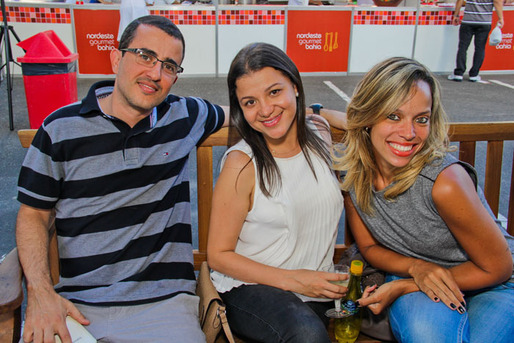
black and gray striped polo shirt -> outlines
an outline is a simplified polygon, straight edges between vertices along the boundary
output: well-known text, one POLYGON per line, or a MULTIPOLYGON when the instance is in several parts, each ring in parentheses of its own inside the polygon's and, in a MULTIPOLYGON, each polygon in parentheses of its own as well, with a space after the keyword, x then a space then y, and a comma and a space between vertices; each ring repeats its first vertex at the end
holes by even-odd
POLYGON ((192 247, 188 160, 189 154, 200 140, 219 129, 224 121, 223 109, 199 98, 187 98, 171 95, 149 116, 132 128, 118 119, 104 115, 98 105, 97 97, 112 91, 113 81, 104 81, 94 85, 84 100, 60 109, 46 118, 28 151, 20 173, 18 189, 18 200, 26 205, 43 209, 55 208, 61 267, 60 281, 55 289, 63 296, 75 302, 100 305, 128 305, 152 302, 171 297, 179 293, 194 293, 195 287, 192 247))
POLYGON ((471 24, 490 25, 492 21, 493 5, 493 0, 467 0, 464 10, 464 14, 463 18, 462 23, 471 24))

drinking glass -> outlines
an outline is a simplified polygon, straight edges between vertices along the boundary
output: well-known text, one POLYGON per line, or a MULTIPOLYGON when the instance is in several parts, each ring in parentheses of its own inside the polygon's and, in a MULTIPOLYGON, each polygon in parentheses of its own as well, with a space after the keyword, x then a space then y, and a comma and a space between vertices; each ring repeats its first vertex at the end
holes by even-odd
MULTIPOLYGON (((347 275, 347 278, 343 280, 331 281, 330 282, 337 285, 347 287, 349 282, 349 267, 344 264, 335 264, 329 266, 323 267, 323 271, 331 272, 334 273, 347 275)), ((346 310, 341 308, 341 299, 334 299, 335 307, 326 311, 325 314, 327 317, 334 318, 343 318, 348 316, 351 314, 346 310)))

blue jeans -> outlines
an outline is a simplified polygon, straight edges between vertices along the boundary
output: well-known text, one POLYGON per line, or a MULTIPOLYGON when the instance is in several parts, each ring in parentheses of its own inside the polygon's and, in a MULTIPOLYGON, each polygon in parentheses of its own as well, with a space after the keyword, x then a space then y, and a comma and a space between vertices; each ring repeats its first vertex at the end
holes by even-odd
POLYGON ((291 292, 264 285, 244 285, 220 294, 227 307, 227 316, 231 329, 237 334, 253 341, 270 343, 275 342, 294 342, 317 343, 330 342, 326 327, 328 320, 324 315, 325 310, 334 307, 334 302, 304 302, 291 292))
MULTIPOLYGON (((451 310, 441 302, 434 302, 422 292, 415 292, 400 297, 389 307, 389 313, 391 328, 395 336, 399 342, 448 343, 458 342, 485 343, 505 343, 512 342, 514 335, 513 315, 514 307, 514 282, 506 282, 497 286, 473 292, 466 292, 465 297, 467 312, 461 315, 455 310, 451 310)), ((401 277, 388 275, 386 281, 392 281, 401 277)))
POLYGON ((467 50, 474 35, 474 42, 475 48, 472 67, 469 72, 469 76, 472 77, 477 76, 484 60, 485 56, 485 48, 491 26, 492 25, 481 25, 467 24, 463 23, 460 27, 459 32, 459 42, 456 63, 457 67, 454 71, 454 75, 463 75, 466 69, 467 50))

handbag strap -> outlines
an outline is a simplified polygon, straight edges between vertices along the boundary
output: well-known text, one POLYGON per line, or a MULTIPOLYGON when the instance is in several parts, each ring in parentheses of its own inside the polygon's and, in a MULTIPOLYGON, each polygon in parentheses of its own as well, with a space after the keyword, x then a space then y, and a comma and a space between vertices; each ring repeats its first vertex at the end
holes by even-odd
POLYGON ((226 315, 226 309, 225 305, 219 305, 217 312, 219 312, 217 314, 220 319, 225 335, 229 342, 230 343, 235 343, 226 315))

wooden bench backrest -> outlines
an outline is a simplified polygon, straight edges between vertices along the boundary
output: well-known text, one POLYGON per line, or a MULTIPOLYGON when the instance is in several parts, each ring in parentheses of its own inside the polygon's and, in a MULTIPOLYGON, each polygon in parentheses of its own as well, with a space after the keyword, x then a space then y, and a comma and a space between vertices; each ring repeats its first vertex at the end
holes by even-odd
MULTIPOLYGON (((484 192, 493 211, 497 216, 499 207, 502 162, 504 141, 514 141, 514 122, 501 122, 497 123, 453 123, 450 128, 450 136, 452 141, 459 142, 459 158, 475 166, 476 143, 480 141, 487 141, 485 168, 484 192)), ((228 142, 232 142, 238 137, 233 137, 229 140, 229 129, 223 129, 209 137, 197 148, 198 242, 198 249, 194 251, 195 269, 199 270, 201 263, 206 260, 206 253, 209 221, 213 188, 213 147, 220 146, 227 146, 228 142)), ((21 282, 21 272, 15 248, 0 265, 0 283, 7 286, 1 288, 0 297, 0 342, 9 341, 18 342, 21 330, 21 304, 23 297, 21 282)), ((511 236, 514 232, 514 163, 511 174, 508 210, 508 230, 511 236)), ((58 267, 57 244, 54 229, 49 255, 53 282, 58 281, 58 267)), ((20 130, 18 133, 22 146, 28 147, 33 139, 36 130, 20 130)), ((332 128, 333 142, 340 142, 345 132, 332 128)), ((337 245, 334 260, 337 261, 345 249, 345 245, 337 245)), ((353 242, 349 230, 345 230, 345 244, 353 242)), ((373 339, 368 342, 378 342, 373 339)))
MULTIPOLYGON (((495 215, 498 216, 499 206, 502 162, 504 141, 514 140, 514 122, 498 122, 494 123, 452 123, 449 131, 451 142, 459 142, 459 159, 469 163, 475 166, 476 142, 485 141, 487 145, 486 166, 484 188, 485 195, 495 215)), ((199 268, 201 262, 206 259, 207 238, 213 187, 213 160, 212 147, 217 146, 225 146, 229 143, 228 129, 225 128, 207 138, 197 149, 197 162, 198 212, 198 235, 199 245, 195 253, 195 268, 199 268)), ((514 164, 513 166, 508 212, 509 233, 513 235, 514 229, 514 164)), ((340 142, 344 134, 341 130, 332 128, 333 142, 340 142)), ((346 234, 345 243, 349 243, 351 239, 349 230, 345 230, 346 234)), ((336 254, 340 255, 344 246, 338 245, 336 254)))
MULTIPOLYGON (((510 141, 514 140, 514 122, 497 122, 495 123, 460 123, 452 124, 449 132, 451 140, 460 142, 459 147, 459 159, 472 165, 475 167, 476 143, 480 141, 486 141, 487 145, 485 167, 484 192, 486 198, 494 214, 498 217, 500 196, 500 190, 502 179, 502 169, 504 141, 510 141)), ((508 229, 509 234, 514 235, 514 163, 511 172, 511 176, 508 211, 507 219, 509 224, 508 229)))
MULTIPOLYGON (((493 123, 452 123, 449 131, 451 142, 459 142, 459 158, 475 166, 476 143, 482 141, 487 142, 487 151, 485 165, 484 193, 493 212, 497 217, 499 209, 501 174, 504 141, 514 141, 514 122, 497 122, 493 123)), ((213 167, 213 147, 220 146, 226 146, 237 139, 237 135, 234 129, 230 131, 233 136, 229 138, 229 131, 225 128, 210 136, 197 147, 197 178, 198 222, 198 248, 194 252, 195 269, 199 270, 201 263, 206 260, 207 240, 214 180, 213 167)), ((508 213, 508 230, 510 234, 514 234, 514 164, 512 169, 508 213)), ((36 130, 20 130, 19 134, 21 145, 28 148, 36 130)), ((333 142, 340 142, 345 132, 332 128, 333 142)), ((345 241, 348 245, 351 240, 348 229, 345 241)), ((337 256, 345 246, 338 245, 337 256)))

